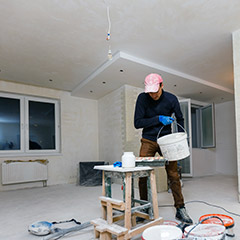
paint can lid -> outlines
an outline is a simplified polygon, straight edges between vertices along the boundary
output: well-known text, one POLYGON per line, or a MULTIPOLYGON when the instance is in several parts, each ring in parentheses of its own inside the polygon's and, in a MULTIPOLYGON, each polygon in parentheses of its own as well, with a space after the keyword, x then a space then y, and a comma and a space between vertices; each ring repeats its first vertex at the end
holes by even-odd
MULTIPOLYGON (((217 217, 221 218, 222 222, 223 221, 224 225, 226 228, 226 229, 230 228, 234 226, 234 221, 232 217, 226 215, 220 214, 208 214, 201 216, 199 219, 199 221, 201 221, 205 219, 205 218, 217 216, 217 217)), ((212 218, 208 219, 202 222, 202 224, 215 224, 222 225, 222 223, 218 218, 212 218)))
POLYGON ((39 222, 35 222, 30 225, 29 224, 28 231, 31 233, 35 235, 37 235, 42 236, 47 235, 51 232, 53 228, 53 224, 49 222, 45 221, 37 221, 39 222))
MULTIPOLYGON (((198 225, 191 225, 185 228, 184 232, 185 236, 189 235, 189 237, 203 237, 207 239, 211 237, 216 237, 221 236, 223 235, 225 231, 225 227, 223 225, 209 224, 200 224, 198 225)), ((221 238, 217 238, 215 239, 219 239, 221 238)))

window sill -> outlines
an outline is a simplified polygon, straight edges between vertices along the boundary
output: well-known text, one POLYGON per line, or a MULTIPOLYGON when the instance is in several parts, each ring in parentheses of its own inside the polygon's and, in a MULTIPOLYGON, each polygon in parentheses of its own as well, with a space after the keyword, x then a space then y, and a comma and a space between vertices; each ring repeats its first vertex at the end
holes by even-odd
POLYGON ((36 153, 11 153, 7 152, 9 153, 0 153, 0 158, 5 157, 28 157, 33 156, 31 157, 44 156, 62 156, 62 153, 58 153, 54 152, 56 153, 51 152, 53 153, 49 152, 39 153, 40 152, 36 153))

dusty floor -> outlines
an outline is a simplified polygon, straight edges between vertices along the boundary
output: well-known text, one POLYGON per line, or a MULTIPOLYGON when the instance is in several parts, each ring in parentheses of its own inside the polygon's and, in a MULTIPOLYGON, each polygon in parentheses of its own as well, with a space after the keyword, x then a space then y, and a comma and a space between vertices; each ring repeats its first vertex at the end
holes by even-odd
MULTIPOLYGON (((73 218, 83 223, 101 216, 101 210, 98 198, 101 194, 101 186, 95 187, 85 187, 73 185, 60 185, 41 188, 37 188, 0 192, 0 199, 1 206, 0 211, 0 240, 31 240, 43 239, 43 237, 35 236, 31 234, 27 231, 29 225, 36 221, 55 221, 68 220, 73 218)), ((226 212, 222 209, 207 205, 201 202, 189 202, 194 200, 201 201, 206 201, 207 203, 217 205, 233 213, 240 214, 240 205, 237 194, 237 179, 231 176, 218 175, 209 177, 195 178, 184 179, 184 184, 183 191, 186 203, 186 207, 189 214, 196 224, 200 216, 210 213, 216 213, 228 215, 233 217, 235 221, 234 231, 236 237, 228 239, 240 239, 240 217, 232 215, 226 212)), ((159 213, 166 220, 174 220, 175 212, 175 208, 166 206, 173 203, 171 194, 166 192, 158 193, 159 213)), ((65 236, 62 239, 78 240, 76 239, 87 240, 94 239, 93 228, 91 227, 85 229, 65 236)), ((121 186, 117 184, 113 184, 113 197, 121 199, 122 195, 121 186)), ((76 225, 61 225, 61 227, 70 227, 76 225)), ((141 239, 139 236, 133 239, 141 239)))

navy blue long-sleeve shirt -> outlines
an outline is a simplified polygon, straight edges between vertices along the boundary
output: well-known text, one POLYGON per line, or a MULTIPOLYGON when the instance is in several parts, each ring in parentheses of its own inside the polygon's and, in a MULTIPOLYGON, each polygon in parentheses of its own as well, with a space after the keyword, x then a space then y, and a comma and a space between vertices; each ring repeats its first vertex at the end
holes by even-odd
MULTIPOLYGON (((153 100, 148 93, 143 93, 139 94, 136 104, 135 111, 134 120, 134 124, 135 128, 140 129, 138 128, 143 128, 142 137, 148 139, 152 141, 157 141, 157 136, 161 128, 162 128, 163 124, 159 122, 159 115, 170 116, 174 113, 178 123, 182 126, 184 126, 184 121, 182 113, 180 107, 179 102, 176 96, 168 92, 162 90, 162 94, 158 100, 153 100)), ((166 125, 162 130, 159 137, 171 133, 171 125, 166 125)), ((183 131, 183 130, 179 128, 179 131, 183 131)))

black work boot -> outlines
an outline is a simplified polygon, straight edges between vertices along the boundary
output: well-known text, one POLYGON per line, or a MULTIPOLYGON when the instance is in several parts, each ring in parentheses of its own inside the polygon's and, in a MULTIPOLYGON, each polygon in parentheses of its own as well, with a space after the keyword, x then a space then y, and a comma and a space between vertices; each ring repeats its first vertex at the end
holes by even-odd
POLYGON ((191 219, 186 211, 185 207, 181 207, 176 209, 176 214, 175 218, 180 221, 186 223, 191 224, 193 223, 192 219, 191 219))

